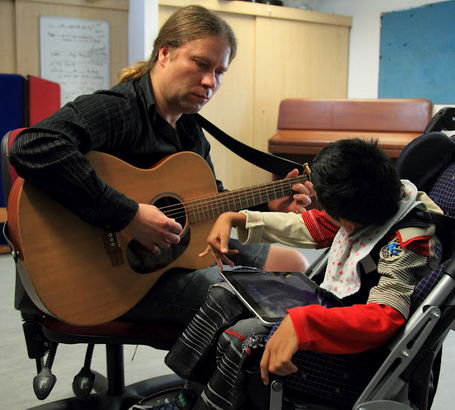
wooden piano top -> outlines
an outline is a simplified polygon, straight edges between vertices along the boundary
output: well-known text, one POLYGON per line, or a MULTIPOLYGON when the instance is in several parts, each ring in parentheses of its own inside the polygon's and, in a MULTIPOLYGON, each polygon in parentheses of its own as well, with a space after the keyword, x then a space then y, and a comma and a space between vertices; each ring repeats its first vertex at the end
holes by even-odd
POLYGON ((422 134, 432 115, 432 105, 430 101, 423 99, 347 99, 325 100, 303 99, 289 99, 281 101, 280 106, 277 131, 269 140, 269 152, 275 153, 315 155, 326 145, 338 139, 360 137, 358 138, 378 139, 380 147, 392 158, 398 157, 402 149, 416 137, 422 134))

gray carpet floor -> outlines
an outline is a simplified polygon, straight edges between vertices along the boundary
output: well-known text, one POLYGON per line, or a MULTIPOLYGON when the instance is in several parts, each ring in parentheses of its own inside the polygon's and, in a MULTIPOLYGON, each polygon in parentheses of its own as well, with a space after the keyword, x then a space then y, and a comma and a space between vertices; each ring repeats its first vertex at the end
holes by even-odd
MULTIPOLYGON (((13 306, 14 288, 14 268, 12 258, 8 255, 0 255, 0 332, 1 336, 0 349, 0 409, 11 410, 24 410, 46 403, 73 396, 71 385, 74 375, 78 373, 83 364, 84 356, 84 347, 77 345, 59 345, 53 371, 57 378, 57 382, 49 397, 43 401, 39 401, 34 395, 32 387, 32 381, 35 374, 35 363, 28 358, 22 331, 20 316, 13 306)), ((142 346, 125 346, 125 380, 128 384, 158 375, 169 374, 170 370, 162 363, 165 352, 142 346)), ((432 410, 446 410, 454 408, 455 388, 453 375, 455 374, 455 332, 450 332, 444 347, 443 362, 439 389, 432 410)), ((92 368, 105 375, 105 350, 99 345, 95 350, 92 368)), ((313 259, 315 254, 309 254, 308 259, 313 259)))

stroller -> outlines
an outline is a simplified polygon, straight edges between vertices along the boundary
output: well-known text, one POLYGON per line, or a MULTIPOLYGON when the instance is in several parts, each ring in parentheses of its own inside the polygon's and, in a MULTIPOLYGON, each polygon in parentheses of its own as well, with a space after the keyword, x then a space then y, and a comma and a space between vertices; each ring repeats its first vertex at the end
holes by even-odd
MULTIPOLYGON (((412 315, 402 330, 387 347, 387 353, 383 362, 353 406, 353 410, 427 410, 431 408, 438 382, 443 342, 455 323, 455 138, 440 132, 446 130, 455 130, 455 108, 445 108, 438 112, 429 123, 423 135, 412 141, 403 151, 395 164, 401 179, 410 179, 420 190, 424 191, 441 207, 445 215, 435 222, 438 227, 438 235, 444 246, 442 264, 419 282, 412 297, 411 310, 412 315)), ((286 409, 331 409, 331 407, 322 407, 286 397, 286 387, 281 380, 277 379, 270 384, 270 395, 266 408, 277 410, 286 409)), ((315 279, 325 271, 327 255, 323 254, 312 266, 311 277, 315 279)), ((333 361, 335 367, 346 365, 342 362, 333 361)))

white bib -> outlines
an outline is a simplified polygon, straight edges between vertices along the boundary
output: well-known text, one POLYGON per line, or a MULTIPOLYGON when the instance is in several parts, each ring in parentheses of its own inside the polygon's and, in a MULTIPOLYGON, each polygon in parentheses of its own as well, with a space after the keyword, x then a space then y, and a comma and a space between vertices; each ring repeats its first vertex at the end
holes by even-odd
POLYGON ((380 226, 371 225, 360 230, 349 236, 344 228, 340 228, 334 239, 328 255, 328 262, 323 283, 320 285, 340 298, 344 298, 357 292, 360 288, 361 283, 359 269, 359 263, 367 262, 371 260, 370 253, 378 242, 381 240, 391 227, 402 219, 416 206, 421 202, 416 201, 417 193, 417 189, 414 184, 407 180, 401 180, 404 196, 400 201, 399 208, 396 214, 380 226))

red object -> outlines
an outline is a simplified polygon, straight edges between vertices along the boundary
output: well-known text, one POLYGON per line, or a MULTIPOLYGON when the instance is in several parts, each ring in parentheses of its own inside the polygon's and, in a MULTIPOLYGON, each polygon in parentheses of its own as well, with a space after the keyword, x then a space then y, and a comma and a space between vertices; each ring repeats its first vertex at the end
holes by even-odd
POLYGON ((27 89, 28 111, 27 125, 28 127, 32 126, 56 112, 60 107, 61 103, 60 92, 60 84, 54 82, 30 75, 27 78, 27 89))
POLYGON ((293 308, 288 310, 290 316, 297 334, 299 345, 299 349, 334 354, 353 354, 379 347, 391 339, 405 322, 404 317, 397 311, 391 307, 374 303, 370 303, 363 305, 355 305, 347 307, 333 308, 328 308, 318 305, 310 305, 293 308))
POLYGON ((331 246, 333 240, 340 227, 334 224, 328 217, 327 213, 323 209, 323 211, 316 209, 312 209, 302 213, 302 217, 307 228, 313 239, 316 243, 316 249, 325 248, 331 246))

